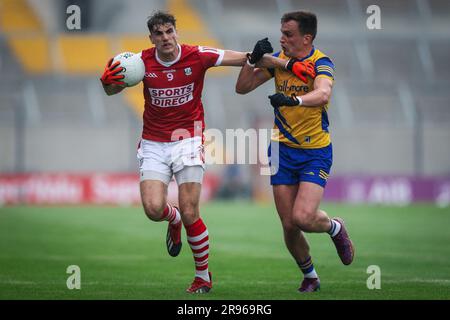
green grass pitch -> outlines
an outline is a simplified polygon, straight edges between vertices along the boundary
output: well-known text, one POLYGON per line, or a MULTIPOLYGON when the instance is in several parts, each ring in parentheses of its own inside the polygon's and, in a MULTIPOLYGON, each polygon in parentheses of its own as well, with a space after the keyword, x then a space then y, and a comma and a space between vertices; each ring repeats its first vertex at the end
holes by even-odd
POLYGON ((338 215, 344 218, 356 247, 355 261, 350 267, 342 265, 327 234, 308 234, 313 260, 322 282, 321 292, 303 295, 296 291, 300 281, 300 272, 284 246, 280 224, 273 205, 259 205, 248 202, 213 202, 202 206, 202 215, 210 232, 210 269, 213 273, 214 287, 208 295, 192 296, 184 292, 194 276, 193 259, 183 230, 183 248, 180 256, 173 258, 167 254, 165 246, 166 223, 155 223, 148 220, 140 207, 0 207, 0 299, 252 299, 450 299, 450 210, 427 205, 418 205, 403 207, 355 206, 332 204, 321 206, 332 216, 338 215), (81 269, 81 290, 69 290, 65 284, 69 275, 65 272, 69 265, 78 265, 81 269), (369 290, 366 285, 369 265, 378 265, 381 270, 381 289, 369 290))

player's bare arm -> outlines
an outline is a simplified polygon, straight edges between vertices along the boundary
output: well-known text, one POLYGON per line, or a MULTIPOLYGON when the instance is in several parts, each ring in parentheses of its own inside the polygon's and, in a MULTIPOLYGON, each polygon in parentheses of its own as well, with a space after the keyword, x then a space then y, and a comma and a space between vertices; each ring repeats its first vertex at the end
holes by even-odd
POLYGON ((328 104, 331 95, 333 83, 331 79, 322 77, 319 77, 314 80, 314 90, 300 97, 302 101, 301 105, 307 107, 313 107, 322 106, 328 104))
POLYGON ((311 92, 300 97, 284 95, 286 94, 279 92, 269 96, 270 102, 273 107, 276 108, 283 106, 295 107, 300 105, 304 107, 321 107, 324 105, 328 104, 331 95, 332 87, 332 81, 327 78, 317 78, 314 82, 314 88, 311 92))
MULTIPOLYGON (((245 66, 247 59, 247 53, 243 52, 228 50, 224 50, 224 56, 220 65, 223 66, 245 66)), ((274 68, 278 67, 281 68, 285 68, 286 64, 288 60, 280 59, 267 54, 265 54, 257 64, 258 67, 270 68, 274 68)))
MULTIPOLYGON (((236 93, 240 94, 244 94, 248 93, 252 91, 267 81, 271 78, 262 68, 274 68, 287 69, 287 65, 290 60, 282 59, 279 58, 266 53, 256 64, 256 68, 252 67, 251 64, 247 64, 242 68, 237 81, 236 86, 236 93)), ((303 63, 302 61, 297 63, 303 63)))
POLYGON ((276 68, 285 69, 288 62, 288 60, 279 58, 271 55, 272 54, 264 54, 264 55, 258 63, 256 63, 256 67, 261 68, 276 68))
MULTIPOLYGON (((223 59, 220 65, 223 66, 243 66, 240 75, 241 81, 236 84, 236 92, 240 94, 244 94, 253 90, 271 78, 262 70, 258 68, 254 68, 247 64, 248 55, 247 53, 228 50, 225 50, 223 59)), ((286 66, 287 60, 277 58, 265 53, 264 56, 258 61, 257 65, 266 68, 277 68, 275 67, 283 68, 286 66)))
POLYGON ((243 66, 247 60, 246 53, 237 51, 228 50, 224 50, 224 56, 221 62, 220 66, 243 66))
POLYGON ((276 67, 276 59, 271 59, 269 54, 273 52, 272 44, 268 41, 268 37, 260 40, 256 43, 252 52, 246 54, 247 60, 243 66, 240 72, 236 85, 235 89, 238 94, 245 94, 253 90, 271 78, 266 73, 261 69, 257 68, 255 69, 256 64, 267 67, 276 67))
POLYGON ((294 73, 298 77, 305 82, 307 81, 306 77, 308 76, 315 77, 314 64, 308 65, 308 62, 302 62, 297 59, 292 59, 288 60, 279 58, 271 55, 273 51, 272 46, 267 37, 256 43, 252 52, 247 54, 247 63, 242 68, 236 84, 236 92, 240 94, 245 94, 255 89, 265 82, 270 79, 270 76, 259 68, 273 68, 286 69, 294 73))
POLYGON ((235 89, 236 93, 241 94, 246 94, 252 91, 267 81, 271 78, 263 69, 258 68, 254 68, 247 64, 242 67, 242 68, 239 74, 236 84, 235 89))

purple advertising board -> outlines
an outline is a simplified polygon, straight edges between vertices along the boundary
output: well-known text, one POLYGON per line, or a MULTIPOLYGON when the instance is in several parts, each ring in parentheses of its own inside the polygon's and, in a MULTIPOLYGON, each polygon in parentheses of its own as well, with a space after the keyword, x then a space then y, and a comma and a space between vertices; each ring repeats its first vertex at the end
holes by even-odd
POLYGON ((432 202, 441 207, 445 207, 450 205, 450 176, 442 177, 420 177, 398 176, 374 176, 366 177, 344 176, 337 176, 329 179, 325 192, 324 199, 328 201, 338 202, 357 203, 387 204, 392 205, 407 205, 414 202, 432 202))

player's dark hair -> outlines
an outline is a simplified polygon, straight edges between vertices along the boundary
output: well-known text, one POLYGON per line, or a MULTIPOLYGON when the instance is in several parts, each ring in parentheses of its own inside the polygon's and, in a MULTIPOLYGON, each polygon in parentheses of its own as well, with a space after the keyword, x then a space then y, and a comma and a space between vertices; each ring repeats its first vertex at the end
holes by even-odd
POLYGON ((151 15, 147 20, 147 24, 150 34, 154 31, 156 27, 167 24, 172 24, 176 29, 176 21, 175 17, 171 14, 167 12, 161 11, 157 11, 151 15))
POLYGON ((285 23, 289 21, 293 20, 297 22, 300 34, 304 35, 309 34, 312 36, 312 40, 314 40, 316 36, 317 32, 317 16, 313 13, 305 11, 298 11, 294 12, 290 12, 283 15, 281 19, 281 23, 285 23))

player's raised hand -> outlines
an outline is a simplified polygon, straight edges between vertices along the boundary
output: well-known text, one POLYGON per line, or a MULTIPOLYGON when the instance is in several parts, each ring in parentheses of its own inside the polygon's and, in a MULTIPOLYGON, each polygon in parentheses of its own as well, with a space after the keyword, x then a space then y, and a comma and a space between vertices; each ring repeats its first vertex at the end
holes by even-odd
POLYGON ((309 76, 313 79, 316 77, 315 66, 313 62, 309 61, 301 61, 295 58, 291 58, 287 63, 285 68, 293 73, 301 80, 305 83, 309 82, 308 81, 307 77, 309 76))
POLYGON ((104 70, 104 72, 100 80, 104 85, 109 85, 113 84, 121 86, 126 86, 125 82, 121 81, 117 81, 124 78, 124 75, 116 75, 120 72, 123 71, 123 67, 119 67, 120 63, 121 62, 117 61, 113 64, 112 63, 113 59, 111 58, 108 62, 104 70))
POLYGON ((247 57, 250 64, 254 64, 258 62, 263 56, 264 54, 273 52, 273 50, 272 46, 267 37, 258 41, 257 41, 251 54, 247 54, 247 57))
POLYGON ((292 97, 287 96, 282 93, 277 93, 268 97, 272 106, 272 107, 277 108, 281 106, 296 106, 300 104, 300 102, 296 97, 295 95, 292 95, 292 97))

